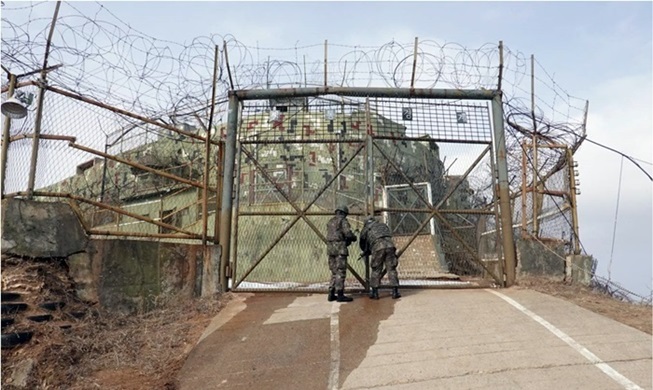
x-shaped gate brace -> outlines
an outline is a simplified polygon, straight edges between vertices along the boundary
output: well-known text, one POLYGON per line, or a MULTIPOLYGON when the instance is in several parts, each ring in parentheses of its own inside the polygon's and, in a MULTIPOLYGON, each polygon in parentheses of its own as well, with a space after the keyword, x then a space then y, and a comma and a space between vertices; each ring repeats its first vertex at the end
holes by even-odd
MULTIPOLYGON (((288 203, 296 210, 297 214, 294 218, 262 253, 256 261, 250 267, 239 280, 235 281, 234 289, 238 287, 245 279, 261 262, 276 245, 299 220, 303 219, 308 225, 326 245, 327 240, 317 227, 307 218, 306 212, 319 198, 349 165, 365 146, 364 142, 363 141, 351 156, 328 182, 322 187, 308 205, 302 209, 294 202, 290 198, 280 185, 269 175, 267 171, 253 155, 246 148, 242 147, 241 150, 255 165, 263 175, 266 180, 270 182, 288 203)), ((367 282, 347 263, 348 269, 351 273, 363 286, 367 288, 367 282)))
MULTIPOLYGON (((483 262, 474 251, 455 230, 453 226, 446 220, 439 210, 441 206, 455 191, 487 153, 490 151, 491 145, 488 145, 456 183, 447 193, 443 199, 435 206, 430 206, 428 201, 415 186, 411 179, 407 177, 403 170, 398 167, 395 161, 388 156, 378 144, 373 142, 373 144, 393 167, 406 181, 420 199, 428 206, 429 214, 416 230, 408 241, 401 249, 397 251, 397 257, 400 257, 410 244, 415 240, 417 236, 428 223, 435 216, 449 229, 454 236, 463 246, 466 251, 472 256, 473 260, 483 268, 488 274, 494 278, 497 283, 501 283, 501 279, 490 270, 483 262)), ((493 214, 491 211, 479 210, 473 213, 488 214, 493 214)))

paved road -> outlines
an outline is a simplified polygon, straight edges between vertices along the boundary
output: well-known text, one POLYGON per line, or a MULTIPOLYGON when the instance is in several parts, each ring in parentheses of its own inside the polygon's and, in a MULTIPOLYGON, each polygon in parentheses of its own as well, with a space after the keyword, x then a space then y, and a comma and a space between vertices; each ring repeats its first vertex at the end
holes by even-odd
POLYGON ((652 389, 652 337, 647 334, 559 299, 528 290, 515 289, 489 290, 404 290, 401 300, 391 300, 387 294, 377 302, 360 295, 351 303, 329 303, 325 294, 287 294, 281 293, 239 294, 215 319, 191 353, 182 370, 179 380, 182 390, 209 389, 470 389, 652 389))

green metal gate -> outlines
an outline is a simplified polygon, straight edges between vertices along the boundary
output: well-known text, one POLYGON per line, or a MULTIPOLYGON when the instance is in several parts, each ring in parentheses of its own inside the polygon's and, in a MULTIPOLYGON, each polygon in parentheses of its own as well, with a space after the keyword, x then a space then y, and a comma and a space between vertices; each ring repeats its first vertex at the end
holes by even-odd
MULTIPOLYGON (((366 215, 376 215, 391 227, 400 260, 399 273, 401 286, 474 286, 491 283, 503 285, 505 264, 502 248, 500 204, 497 163, 505 167, 505 160, 495 161, 492 94, 476 91, 468 96, 457 90, 457 100, 440 91, 424 90, 424 97, 416 97, 415 90, 397 90, 343 89, 339 91, 332 89, 237 91, 232 94, 230 125, 226 146, 233 145, 233 183, 225 176, 225 194, 233 192, 233 204, 223 203, 223 211, 234 210, 233 215, 223 214, 221 234, 229 234, 231 239, 223 252, 223 280, 234 290, 326 291, 330 275, 326 255, 326 223, 333 216, 336 205, 347 204, 350 210, 349 220, 355 232, 359 232, 366 215)), ((366 289, 368 272, 355 242, 350 247, 349 266, 346 288, 350 290, 366 289)), ((230 170, 228 154, 224 171, 230 170)))

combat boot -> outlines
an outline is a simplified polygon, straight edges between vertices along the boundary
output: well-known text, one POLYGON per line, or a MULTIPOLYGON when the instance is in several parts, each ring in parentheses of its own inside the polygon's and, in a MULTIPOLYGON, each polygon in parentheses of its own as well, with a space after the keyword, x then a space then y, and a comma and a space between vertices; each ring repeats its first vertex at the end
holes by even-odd
POLYGON ((336 300, 337 298, 335 293, 335 289, 334 288, 330 288, 329 290, 328 301, 331 302, 336 300))
POLYGON ((343 290, 340 290, 338 291, 337 302, 349 302, 353 301, 353 298, 345 296, 343 290))
POLYGON ((397 299, 401 297, 401 295, 398 290, 398 287, 393 287, 392 295, 392 299, 397 299))
POLYGON ((370 296, 369 294, 370 299, 378 300, 379 298, 378 292, 378 288, 372 288, 371 291, 370 296))

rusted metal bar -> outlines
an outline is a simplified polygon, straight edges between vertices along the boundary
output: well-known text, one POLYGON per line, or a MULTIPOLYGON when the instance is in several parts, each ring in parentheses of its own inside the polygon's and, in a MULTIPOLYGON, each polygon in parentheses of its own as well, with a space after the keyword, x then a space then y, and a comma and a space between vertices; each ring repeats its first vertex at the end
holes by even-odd
POLYGON ((436 138, 416 137, 396 136, 378 135, 378 134, 374 136, 374 139, 379 140, 388 140, 405 141, 428 142, 446 143, 463 144, 477 144, 486 145, 491 144, 491 140, 472 140, 448 139, 436 138))
POLYGON ((555 143, 547 142, 543 143, 541 143, 537 146, 540 148, 551 149, 559 148, 557 149, 564 149, 568 148, 568 145, 555 143))
MULTIPOLYGON (((196 235, 195 233, 185 231, 173 225, 160 222, 144 216, 126 211, 120 208, 109 205, 79 196, 72 194, 41 191, 33 191, 34 196, 46 197, 63 198, 73 199, 77 201, 87 203, 100 208, 108 210, 145 222, 152 224, 187 235, 196 235)), ((12 196, 26 196, 28 192, 17 192, 12 196)), ((197 235, 198 237, 202 236, 197 235)))
POLYGON ((77 144, 73 142, 69 142, 70 147, 90 153, 112 160, 137 168, 141 170, 161 176, 186 184, 199 188, 203 188, 203 184, 195 181, 190 180, 159 170, 115 156, 77 144))
POLYGON ((61 1, 57 1, 46 44, 43 66, 40 73, 41 73, 39 92, 35 122, 34 135, 32 146, 30 162, 30 167, 28 179, 27 198, 31 199, 34 190, 39 148, 40 144, 39 137, 41 130, 43 110, 45 90, 43 86, 46 82, 47 68, 47 64, 53 35, 61 3, 61 1))
POLYGON ((499 40, 499 66, 498 79, 497 90, 501 91, 502 87, 502 80, 504 63, 503 52, 504 50, 503 41, 499 40))
MULTIPOLYGON (((497 184, 498 177, 494 154, 491 148, 490 153, 490 161, 492 176, 492 184, 493 202, 488 206, 494 211, 495 217, 495 229, 497 229, 497 233, 495 239, 495 246, 497 251, 498 267, 499 276, 504 275, 504 262, 499 260, 504 258, 503 257, 502 245, 500 245, 502 236, 500 226, 500 217, 499 208, 497 207, 498 195, 498 182, 497 184)), ((502 277, 499 283, 502 287, 506 287, 502 277)))
POLYGON ((493 215, 495 211, 483 209, 466 209, 462 210, 448 209, 438 209, 438 211, 442 214, 459 214, 480 215, 493 215))
MULTIPOLYGON (((199 141, 206 142, 205 137, 192 133, 181 130, 177 128, 134 113, 115 107, 106 104, 93 99, 49 85, 38 84, 47 90, 48 90, 73 99, 105 109, 121 115, 136 119, 145 123, 157 126, 161 128, 166 129, 187 137, 199 140, 199 141)), ((215 144, 218 141, 210 141, 215 144)))
POLYGON ((63 64, 56 64, 58 65, 49 66, 42 69, 38 69, 25 73, 15 76, 18 78, 20 78, 33 75, 39 73, 44 72, 48 73, 59 68, 63 66, 63 64))
POLYGON ((185 239, 201 239, 201 235, 197 234, 187 234, 187 236, 182 236, 174 234, 160 233, 152 233, 130 232, 111 231, 95 230, 94 229, 87 232, 88 234, 93 235, 113 236, 124 237, 158 238, 185 239))
POLYGON ((327 87, 328 84, 327 79, 327 72, 328 64, 327 60, 328 48, 328 42, 329 41, 325 40, 324 45, 324 87, 327 87))
MULTIPOLYGON (((32 80, 27 80, 29 81, 18 82, 15 84, 15 88, 18 89, 26 86, 37 85, 37 83, 36 82, 32 80)), ((3 93, 8 92, 9 90, 9 85, 5 85, 7 86, 2 86, 1 91, 3 93)))
POLYGON ((412 72, 410 88, 413 89, 414 87, 416 68, 417 59, 418 41, 418 37, 415 37, 413 60, 412 72))
POLYGON ((330 140, 310 140, 298 139, 296 140, 286 140, 282 141, 276 140, 242 140, 238 143, 245 145, 256 145, 279 144, 333 144, 352 143, 356 143, 365 142, 365 139, 354 139, 340 140, 336 139, 330 140))
POLYGON ((225 148, 224 169, 225 174, 222 186, 222 205, 220 219, 220 232, 222 252, 221 253, 220 276, 220 287, 222 292, 228 291, 226 271, 230 258, 232 208, 235 160, 236 156, 237 133, 238 127, 238 117, 239 101, 237 96, 233 92, 229 92, 229 99, 228 118, 226 139, 224 143, 225 148))
POLYGON ((225 61, 225 65, 227 69, 228 76, 230 84, 231 90, 234 90, 234 85, 232 75, 230 68, 228 57, 227 43, 223 39, 223 46, 225 61))
MULTIPOLYGON (((237 276, 238 256, 239 228, 239 220, 238 211, 240 207, 240 192, 241 180, 236 180, 236 187, 234 193, 235 194, 233 207, 236 212, 232 219, 233 228, 232 229, 233 233, 231 238, 232 246, 230 257, 231 260, 228 266, 232 277, 237 276)), ((240 178, 242 170, 242 145, 238 144, 236 152, 236 155, 238 159, 236 177, 240 178)))
POLYGON ((355 269, 353 269, 349 263, 348 261, 347 264, 347 268, 352 275, 356 278, 366 290, 368 289, 368 282, 365 280, 359 275, 355 269))
MULTIPOLYGON (((239 209, 238 214, 240 216, 294 216, 298 214, 296 212, 286 211, 288 212, 280 211, 240 211, 239 209)), ((325 212, 305 212, 304 215, 309 216, 332 216, 334 212, 323 211, 325 212)), ((354 213, 349 215, 355 215, 354 213)))
POLYGON ((535 112, 535 92, 534 90, 535 86, 535 82, 534 71, 535 73, 534 64, 534 55, 532 54, 530 60, 531 58, 531 113, 533 125, 533 133, 537 133, 537 126, 535 112))
MULTIPOLYGON (((443 214, 460 214, 483 215, 491 215, 494 213, 492 210, 482 209, 438 209, 439 212, 443 214)), ((409 213, 421 213, 426 214, 432 212, 433 208, 401 208, 379 207, 374 210, 378 212, 409 213)))
POLYGON ((80 223, 86 232, 90 231, 91 230, 91 226, 89 226, 84 217, 84 215, 78 204, 76 200, 68 198, 67 201, 73 211, 77 216, 79 220, 80 223))
MULTIPOLYGON (((68 136, 54 135, 42 134, 38 137, 41 139, 54 140, 58 140, 72 142, 76 142, 76 137, 68 136)), ((10 142, 19 141, 17 140, 34 138, 36 134, 21 134, 10 138, 10 142)))
POLYGON ((526 142, 522 141, 522 172, 521 195, 522 203, 521 207, 522 211, 522 235, 521 233, 522 238, 528 237, 527 218, 527 208, 526 204, 527 200, 527 190, 528 190, 526 182, 527 182, 527 161, 526 142))
POLYGON ((221 141, 218 147, 218 151, 216 180, 217 189, 216 194, 216 208, 214 232, 215 237, 214 242, 220 243, 221 238, 220 233, 220 218, 222 211, 222 185, 224 178, 224 143, 225 142, 221 141))
POLYGON ((488 145, 458 180, 449 190, 445 195, 438 203, 435 207, 436 209, 440 209, 441 207, 449 198, 468 176, 472 171, 479 163, 491 149, 491 145, 488 145))
POLYGON ((539 181, 538 153, 538 144, 537 146, 538 138, 535 131, 533 134, 533 142, 532 147, 533 155, 532 159, 533 167, 533 174, 531 192, 532 201, 533 209, 533 228, 532 235, 539 237, 539 222, 537 216, 539 213, 538 195, 539 191, 538 189, 539 181))
POLYGON ((568 192, 566 191, 552 190, 541 190, 537 193, 546 195, 555 196, 564 197, 568 195, 568 192))
POLYGON ((203 198, 202 205, 202 245, 206 245, 208 233, 208 190, 209 184, 210 164, 209 162, 211 150, 211 132, 213 124, 213 120, 215 105, 216 88, 218 68, 218 60, 219 50, 216 44, 214 51, 214 67, 212 87, 211 107, 208 126, 206 129, 205 156, 204 163, 203 198))
POLYGON ((567 157, 569 185, 569 194, 570 204, 572 212, 572 222, 574 245, 574 254, 578 255, 581 253, 579 233, 579 228, 577 210, 576 185, 575 180, 573 158, 573 154, 571 149, 567 149, 566 153, 567 157))
POLYGON ((585 138, 586 134, 587 119, 588 115, 589 104, 589 100, 586 100, 586 103, 583 118, 583 135, 581 138, 581 143, 584 138, 585 138))
MULTIPOLYGON (((6 169, 8 157, 8 149, 10 141, 11 118, 9 116, 5 116, 5 122, 4 120, 2 139, 2 144, 0 160, 0 172, 1 176, 0 181, 0 193, 3 197, 5 193, 5 185, 6 169)), ((7 97, 10 98, 13 96, 16 84, 16 76, 10 73, 9 79, 10 77, 8 91, 7 97)))
POLYGON ((365 119, 366 137, 365 160, 367 166, 365 171, 366 181, 366 189, 365 193, 366 199, 366 214, 371 216, 374 215, 374 158, 373 142, 374 142, 371 126, 369 97, 367 97, 365 101, 365 119))
POLYGON ((531 112, 533 128, 532 138, 533 148, 533 190, 532 194, 533 214, 533 230, 532 234, 537 237, 539 234, 539 222, 537 216, 539 212, 538 199, 538 195, 537 190, 539 182, 538 150, 538 145, 539 141, 537 125, 535 113, 535 102, 534 79, 535 81, 534 74, 535 70, 534 65, 534 55, 531 55, 531 112))
POLYGON ((495 152, 497 160, 498 190, 502 232, 503 247, 505 258, 505 265, 506 287, 510 287, 515 283, 516 271, 516 257, 512 227, 512 213, 510 203, 510 195, 507 165, 507 156, 503 112, 502 99, 500 93, 492 101, 492 111, 495 152))
POLYGON ((352 96, 384 97, 405 98, 459 99, 474 100, 492 100, 495 96, 500 95, 500 91, 486 90, 440 89, 420 89, 380 87, 310 87, 308 88, 257 89, 232 91, 241 100, 262 100, 274 98, 293 97, 307 97, 331 94, 339 95, 352 96))

